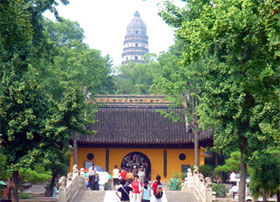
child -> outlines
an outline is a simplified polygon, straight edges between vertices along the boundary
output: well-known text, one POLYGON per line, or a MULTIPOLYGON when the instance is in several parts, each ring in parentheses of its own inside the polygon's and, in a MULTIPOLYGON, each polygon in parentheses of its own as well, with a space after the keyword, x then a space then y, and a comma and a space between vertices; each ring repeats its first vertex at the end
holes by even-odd
POLYGON ((146 179, 144 183, 143 195, 142 202, 150 202, 151 192, 150 194, 150 189, 149 185, 148 187, 149 183, 146 179))
POLYGON ((234 183, 231 185, 233 185, 230 191, 232 192, 233 196, 234 199, 235 197, 235 196, 238 192, 238 188, 236 184, 236 182, 232 182, 234 183))

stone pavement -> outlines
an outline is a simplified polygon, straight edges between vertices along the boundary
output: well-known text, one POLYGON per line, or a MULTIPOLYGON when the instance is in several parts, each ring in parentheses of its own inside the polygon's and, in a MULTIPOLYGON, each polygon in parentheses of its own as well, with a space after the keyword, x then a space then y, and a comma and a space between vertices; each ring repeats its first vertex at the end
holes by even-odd
POLYGON ((31 196, 39 197, 41 197, 39 196, 43 197, 45 193, 45 186, 47 185, 43 184, 33 184, 31 187, 23 191, 23 193, 27 193, 33 195, 31 196))
POLYGON ((86 190, 83 190, 79 191, 77 195, 73 201, 74 202, 103 202, 105 197, 106 191, 98 191, 86 190))
MULTIPOLYGON (((106 191, 106 194, 103 202, 118 202, 119 200, 115 193, 115 191, 106 191)), ((164 193, 164 194, 161 201, 163 202, 167 202, 167 200, 165 192, 164 193)), ((154 198, 152 198, 151 201, 152 202, 154 201, 154 198)))
MULTIPOLYGON (((119 201, 115 194, 115 191, 95 191, 87 190, 83 190, 79 192, 77 196, 73 202, 117 202, 119 201)), ((160 201, 165 202, 197 202, 197 201, 194 196, 193 193, 189 192, 177 191, 165 191, 162 200, 160 201)), ((152 202, 154 201, 154 197, 151 201, 152 202)))
POLYGON ((197 202, 197 201, 193 193, 192 192, 176 191, 166 191, 167 201, 170 202, 197 202))

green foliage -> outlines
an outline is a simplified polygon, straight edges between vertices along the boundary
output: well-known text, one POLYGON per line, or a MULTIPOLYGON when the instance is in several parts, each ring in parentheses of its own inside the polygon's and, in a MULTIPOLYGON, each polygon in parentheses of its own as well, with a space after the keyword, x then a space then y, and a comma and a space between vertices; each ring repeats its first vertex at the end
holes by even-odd
POLYGON ((23 193, 19 193, 19 199, 32 199, 35 197, 33 197, 29 194, 23 193))
MULTIPOLYGON (((176 34, 177 38, 184 41, 183 56, 181 63, 188 67, 188 72, 200 79, 198 87, 201 96, 199 109, 200 125, 206 128, 211 127, 214 132, 214 143, 217 149, 230 149, 234 151, 239 149, 241 153, 241 184, 239 201, 245 201, 246 164, 253 162, 263 154, 275 149, 279 149, 280 142, 279 133, 280 109, 279 105, 280 95, 279 91, 280 67, 279 54, 280 50, 279 41, 280 37, 279 16, 279 10, 280 2, 272 0, 265 1, 243 0, 217 0, 213 1, 187 0, 185 9, 178 9, 169 2, 163 11, 164 19, 173 26, 178 27, 176 34)), ((190 80, 184 79, 177 79, 183 83, 190 80)), ((255 166, 261 167, 261 164, 255 166)))
POLYGON ((203 166, 199 166, 199 173, 202 173, 204 177, 213 177, 214 173, 213 172, 213 168, 209 165, 201 165, 203 166))
POLYGON ((19 173, 24 182, 29 182, 33 184, 46 182, 47 181, 50 179, 51 179, 51 172, 49 171, 45 171, 45 169, 44 168, 36 167, 35 171, 29 168, 25 169, 19 169, 19 173))
POLYGON ((0 160, 1 158, 0 163, 0 179, 4 179, 4 180, 10 177, 10 174, 7 169, 7 159, 5 155, 1 152, 1 146, 0 148, 0 160))
POLYGON ((278 192, 280 191, 280 172, 279 174, 280 168, 280 152, 278 151, 272 151, 272 152, 259 155, 255 162, 252 163, 251 168, 251 175, 250 190, 255 198, 256 198, 261 195, 267 197, 272 196, 278 192))
POLYGON ((225 164, 217 167, 216 166, 215 171, 220 172, 227 172, 236 171, 240 172, 240 159, 241 155, 239 151, 235 151, 237 152, 233 152, 230 154, 230 158, 229 158, 225 160, 225 164))
POLYGON ((114 77, 114 82, 116 90, 115 94, 149 94, 153 93, 152 85, 153 85, 154 72, 157 71, 158 67, 158 62, 151 60, 148 57, 145 64, 139 63, 129 63, 129 64, 118 67, 117 71, 118 75, 114 77))
POLYGON ((177 175, 175 172, 175 176, 179 175, 178 176, 179 178, 170 178, 170 181, 168 186, 170 191, 181 190, 182 186, 180 180, 179 180, 180 176, 181 175, 177 173, 177 175))
POLYGON ((84 37, 82 29, 77 22, 72 22, 68 20, 60 18, 60 21, 55 23, 47 19, 44 20, 44 24, 45 34, 48 38, 49 44, 51 47, 50 56, 46 57, 43 62, 47 67, 40 74, 42 82, 48 93, 50 93, 56 100, 60 100, 69 87, 79 87, 87 90, 85 93, 90 93, 93 95, 97 93, 113 93, 113 83, 111 75, 110 77, 111 69, 110 57, 102 57, 101 52, 97 50, 91 49, 83 42, 84 37))
POLYGON ((180 173, 176 172, 172 172, 172 176, 171 174, 172 178, 180 179, 181 177, 180 173))
POLYGON ((230 192, 229 191, 224 184, 212 184, 212 191, 215 192, 216 192, 216 197, 218 198, 222 198, 226 197, 226 193, 230 192))
MULTIPOLYGON (((1 154, 5 155, 6 159, 6 168, 15 174, 13 179, 15 183, 13 194, 15 201, 18 201, 17 180, 17 173, 19 169, 27 169, 25 173, 28 180, 32 181, 36 181, 27 175, 33 175, 44 180, 49 179, 49 175, 38 175, 30 170, 36 165, 45 166, 49 166, 55 162, 58 164, 64 164, 64 153, 68 150, 69 140, 74 130, 87 134, 94 134, 85 129, 85 126, 91 124, 93 119, 89 112, 85 113, 89 107, 85 100, 81 88, 86 87, 81 84, 87 85, 86 81, 78 82, 70 82, 66 81, 71 87, 52 95, 56 98, 60 96, 55 102, 50 95, 54 91, 51 84, 47 90, 46 84, 50 83, 55 86, 57 83, 51 83, 47 76, 56 76, 53 64, 56 60, 61 68, 59 73, 55 79, 62 75, 62 63, 65 62, 71 68, 77 57, 82 57, 81 62, 88 62, 95 71, 95 73, 89 72, 83 70, 83 74, 91 74, 97 76, 90 79, 95 79, 98 85, 99 77, 107 78, 109 66, 107 62, 110 58, 101 58, 98 51, 88 49, 84 44, 80 44, 79 40, 65 39, 68 37, 81 37, 82 32, 77 35, 74 33, 63 34, 53 40, 64 38, 57 43, 64 47, 53 48, 57 45, 56 41, 52 41, 47 33, 43 28, 43 20, 42 13, 50 8, 57 15, 55 8, 58 2, 50 0, 38 1, 33 2, 22 0, 15 1, 1 1, 0 8, 0 79, 0 134, 2 134, 1 154), (55 60, 56 53, 63 53, 74 56, 71 61, 61 57, 55 60), (78 48, 84 53, 84 55, 78 55, 78 48), (70 45, 73 49, 77 48, 76 52, 70 50, 70 45), (91 121, 84 118, 86 114, 91 121), (92 63, 96 60, 100 63, 92 63), (103 69, 103 63, 107 68, 103 69), (65 47, 67 42, 69 47, 65 47)), ((67 72, 65 69, 64 73, 71 75, 66 79, 72 79, 74 75, 81 79, 81 74, 77 71, 67 72)), ((64 23, 66 31, 71 26, 71 22, 67 21, 64 23)), ((67 4, 68 0, 61 0, 62 4, 67 4)), ((74 23, 74 29, 79 30, 78 25, 74 23)), ((82 64, 73 65, 75 69, 82 64)))
POLYGON ((105 183, 104 186, 104 190, 111 190, 111 182, 109 181, 105 183))

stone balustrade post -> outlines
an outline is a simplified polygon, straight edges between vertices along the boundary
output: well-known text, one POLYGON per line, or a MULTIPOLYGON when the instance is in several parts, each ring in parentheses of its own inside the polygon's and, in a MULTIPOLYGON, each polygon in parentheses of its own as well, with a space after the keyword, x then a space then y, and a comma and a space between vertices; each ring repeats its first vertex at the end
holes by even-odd
POLYGON ((206 191, 205 189, 206 193, 206 202, 212 202, 213 200, 212 193, 213 195, 212 190, 212 182, 210 177, 206 177, 205 179, 206 183, 206 191))
POLYGON ((72 179, 76 178, 79 174, 78 166, 75 164, 73 167, 73 174, 72 179))
POLYGON ((184 191, 193 191, 194 187, 194 178, 192 172, 193 171, 189 168, 188 167, 187 173, 187 177, 185 178, 184 187, 184 191))
POLYGON ((58 200, 59 202, 63 202, 66 201, 66 178, 67 177, 63 176, 59 179, 59 187, 58 196, 58 200))

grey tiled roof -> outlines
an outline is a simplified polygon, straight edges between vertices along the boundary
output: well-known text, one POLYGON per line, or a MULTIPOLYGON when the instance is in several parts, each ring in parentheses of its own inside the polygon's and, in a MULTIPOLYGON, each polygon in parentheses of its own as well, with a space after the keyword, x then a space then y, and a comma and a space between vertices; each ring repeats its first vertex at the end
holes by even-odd
MULTIPOLYGON (((83 143, 108 144, 149 144, 154 145, 171 144, 192 144, 193 134, 186 132, 186 126, 184 122, 173 122, 168 119, 163 117, 158 111, 161 110, 167 111, 169 106, 145 105, 108 105, 101 107, 96 115, 98 122, 90 128, 97 131, 96 135, 90 136, 80 135, 78 142, 83 143)), ((211 135, 201 132, 200 136, 200 140, 206 140, 212 137, 211 135)), ((174 109, 180 114, 181 109, 174 109)))

